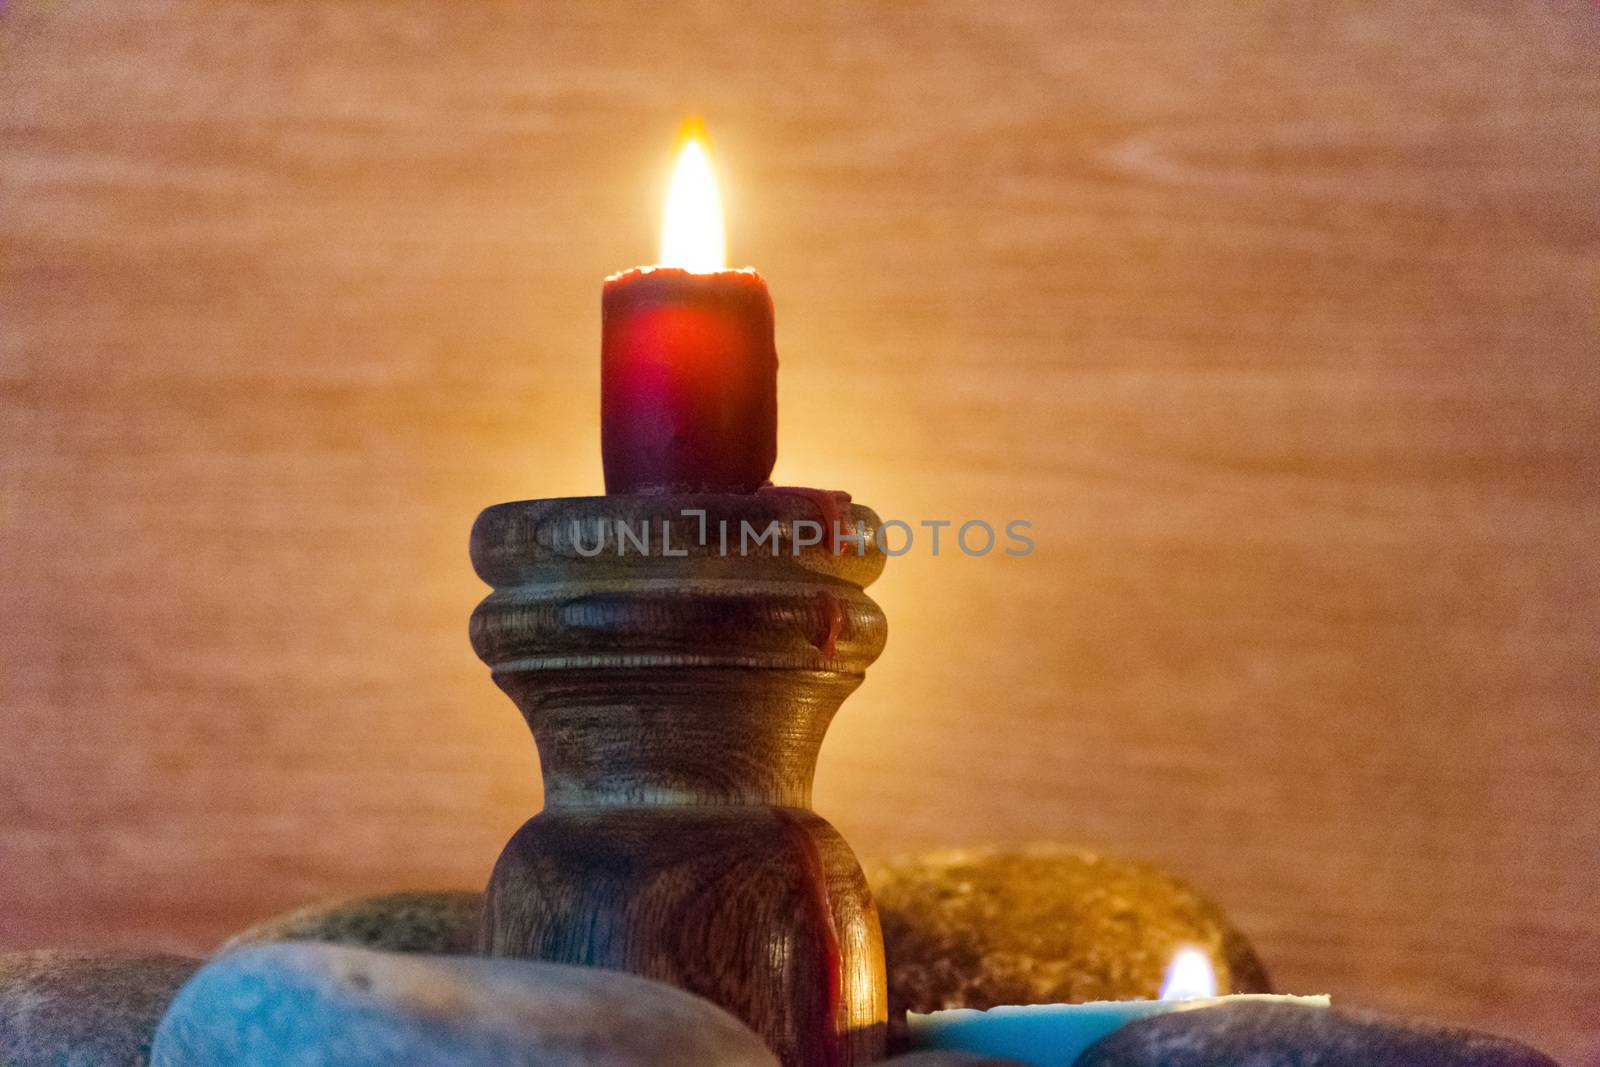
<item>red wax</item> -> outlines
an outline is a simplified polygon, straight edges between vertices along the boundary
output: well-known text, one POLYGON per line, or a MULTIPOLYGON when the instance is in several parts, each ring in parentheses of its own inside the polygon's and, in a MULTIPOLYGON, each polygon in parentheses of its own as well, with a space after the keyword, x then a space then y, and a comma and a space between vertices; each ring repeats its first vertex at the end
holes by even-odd
POLYGON ((641 268, 608 278, 603 290, 602 357, 602 453, 606 493, 753 492, 768 481, 776 458, 776 357, 772 302, 763 278, 751 269, 697 275, 677 268, 641 268))

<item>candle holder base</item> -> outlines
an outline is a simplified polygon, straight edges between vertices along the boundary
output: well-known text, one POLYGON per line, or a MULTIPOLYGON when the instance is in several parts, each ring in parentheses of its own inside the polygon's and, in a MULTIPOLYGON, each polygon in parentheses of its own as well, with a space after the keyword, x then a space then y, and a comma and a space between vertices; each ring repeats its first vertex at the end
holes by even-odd
POLYGON ((877 515, 827 494, 781 492, 745 495, 615 496, 520 502, 489 508, 472 533, 472 562, 493 591, 472 615, 473 646, 528 721, 540 750, 547 806, 514 836, 495 867, 487 895, 484 935, 488 954, 611 967, 668 982, 717 1002, 753 1027, 790 1067, 848 1067, 882 1058, 886 1039, 886 1001, 881 934, 865 879, 846 842, 809 807, 817 753, 832 716, 884 646, 885 616, 863 591, 885 564, 875 542, 877 515), (834 519, 849 539, 835 544, 834 519))

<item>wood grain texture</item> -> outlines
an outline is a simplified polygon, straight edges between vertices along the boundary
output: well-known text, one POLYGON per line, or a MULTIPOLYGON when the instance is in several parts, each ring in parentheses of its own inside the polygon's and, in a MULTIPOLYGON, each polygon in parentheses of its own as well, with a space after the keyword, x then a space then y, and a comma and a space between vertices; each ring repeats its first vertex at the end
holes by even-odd
POLYGON ((540 799, 533 745, 467 645, 465 620, 484 592, 465 560, 467 527, 489 502, 598 491, 599 279, 652 256, 657 197, 681 114, 707 115, 729 195, 732 255, 762 267, 775 296, 781 372, 780 481, 845 486, 889 519, 1032 519, 1038 548, 1026 559, 909 553, 874 588, 893 631, 886 654, 828 734, 816 804, 861 853, 1057 837, 1163 862, 1216 894, 1253 935, 1281 988, 1501 1030, 1574 1058, 1599 1042, 1600 876, 1600 502, 1600 32, 1592 5, 1574 2, 1072 4, 746 5, 124 4, 12 0, 0 25, 0 944, 201 949, 267 913, 330 893, 482 883, 500 846, 540 799))
POLYGON ((763 1037, 785 1067, 854 1067, 884 1059, 889 1035, 883 937, 864 874, 840 833, 810 810, 818 754, 832 717, 885 646, 885 617, 862 589, 882 572, 877 515, 832 493, 782 489, 733 494, 621 495, 511 502, 481 513, 470 537, 473 568, 493 588, 471 617, 472 646, 523 714, 539 746, 546 806, 519 830, 497 860, 484 901, 483 947, 490 955, 621 969, 683 987, 721 1005, 763 1037), (854 548, 821 532, 857 532, 854 548))

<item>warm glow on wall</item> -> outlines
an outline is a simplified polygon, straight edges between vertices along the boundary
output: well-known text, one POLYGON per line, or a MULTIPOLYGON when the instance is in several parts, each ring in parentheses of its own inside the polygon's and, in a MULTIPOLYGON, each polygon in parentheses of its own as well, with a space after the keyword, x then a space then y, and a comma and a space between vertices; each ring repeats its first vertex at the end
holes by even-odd
POLYGON ((699 273, 712 273, 726 269, 726 246, 721 196, 705 142, 703 130, 697 122, 685 126, 666 196, 660 237, 659 264, 699 273))

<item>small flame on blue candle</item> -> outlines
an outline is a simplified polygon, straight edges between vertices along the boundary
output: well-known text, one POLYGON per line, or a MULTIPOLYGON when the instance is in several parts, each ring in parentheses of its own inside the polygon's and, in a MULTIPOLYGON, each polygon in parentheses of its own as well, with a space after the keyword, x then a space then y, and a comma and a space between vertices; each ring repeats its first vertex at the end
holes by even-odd
POLYGON ((1169 965, 1159 999, 1166 1001, 1212 998, 1217 995, 1215 973, 1207 954, 1198 948, 1186 947, 1175 953, 1169 965))

